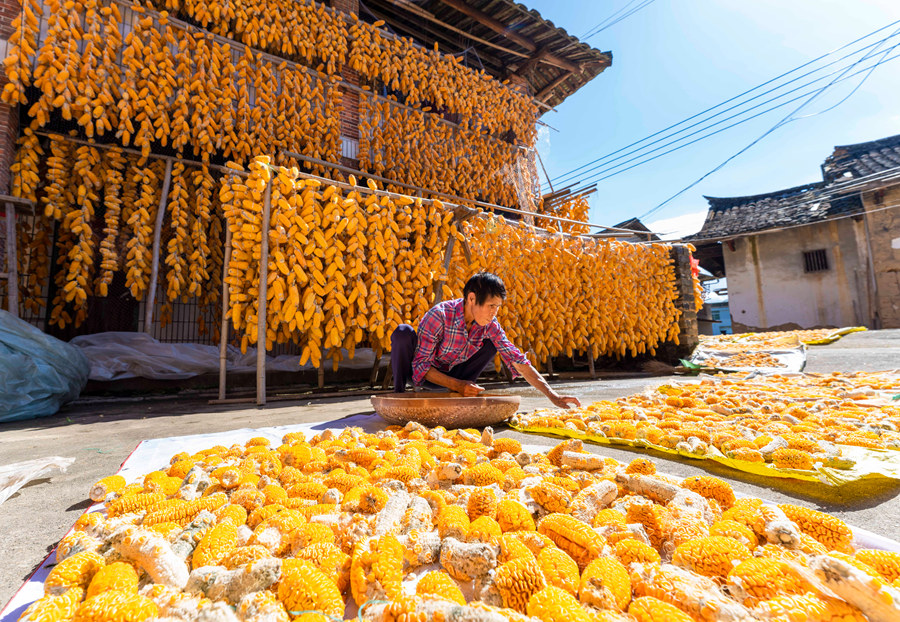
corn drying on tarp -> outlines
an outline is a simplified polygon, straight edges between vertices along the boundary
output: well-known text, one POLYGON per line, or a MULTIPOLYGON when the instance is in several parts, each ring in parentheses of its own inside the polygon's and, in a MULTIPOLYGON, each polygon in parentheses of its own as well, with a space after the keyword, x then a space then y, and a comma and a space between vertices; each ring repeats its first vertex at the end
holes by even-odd
POLYGON ((90 367, 86 358, 79 349, 42 332, 35 327, 5 311, 0 310, 0 423, 54 415, 62 405, 77 398, 87 382, 90 367))
MULTIPOLYGON (((265 437, 277 443, 287 432, 302 432, 310 436, 331 428, 336 434, 346 427, 359 427, 368 433, 386 429, 387 425, 376 415, 354 415, 335 422, 278 426, 255 429, 246 428, 222 432, 156 439, 142 441, 123 463, 119 473, 128 481, 133 481, 163 464, 167 464, 172 455, 181 451, 194 452, 217 444, 226 445, 243 442, 252 437, 265 437)), ((52 568, 55 555, 54 549, 0 612, 0 622, 15 622, 28 606, 44 594, 44 581, 52 568)), ((863 529, 852 528, 856 547, 900 552, 900 543, 863 529)), ((344 619, 355 619, 359 610, 351 597, 344 613, 344 619)), ((546 446, 523 445, 522 450, 531 453, 547 451, 546 446)), ((87 512, 100 511, 104 505, 95 503, 87 512)), ((418 579, 432 568, 430 564, 422 567, 418 579)))
POLYGON ((738 349, 722 349, 706 347, 701 343, 692 353, 689 362, 702 370, 741 371, 748 371, 752 370, 771 373, 800 372, 804 369, 807 361, 806 346, 800 343, 795 347, 789 349, 767 350, 753 350, 751 354, 738 349), (758 357, 759 363, 753 361, 753 357, 758 357))
POLYGON ((723 455, 713 455, 701 456, 685 451, 676 450, 652 444, 644 440, 629 440, 597 436, 576 430, 524 425, 509 423, 510 427, 521 432, 578 439, 587 442, 604 445, 622 445, 630 447, 650 449, 667 454, 701 460, 710 460, 747 473, 782 479, 796 479, 821 483, 836 486, 867 479, 889 478, 900 480, 900 454, 894 450, 882 450, 848 446, 841 446, 842 456, 855 463, 847 468, 840 468, 817 466, 811 471, 777 468, 769 464, 763 464, 729 458, 723 455))
POLYGON ((843 336, 855 332, 867 331, 867 328, 862 326, 857 326, 855 327, 847 327, 836 330, 826 337, 819 339, 808 340, 803 342, 808 345, 826 345, 835 342, 843 336))

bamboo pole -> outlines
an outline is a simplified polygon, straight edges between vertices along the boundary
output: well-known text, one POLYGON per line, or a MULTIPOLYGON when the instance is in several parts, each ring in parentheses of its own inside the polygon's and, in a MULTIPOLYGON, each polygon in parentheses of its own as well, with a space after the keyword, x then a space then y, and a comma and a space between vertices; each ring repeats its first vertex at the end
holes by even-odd
POLYGON ((229 288, 227 280, 228 268, 230 261, 232 249, 232 233, 230 228, 226 227, 226 231, 225 250, 223 268, 222 301, 222 313, 220 333, 219 354, 219 400, 224 400, 226 393, 226 377, 227 367, 226 363, 227 349, 228 321, 226 315, 228 308, 229 288))
POLYGON ((167 158, 162 191, 156 218, 152 250, 152 262, 146 307, 144 332, 152 335, 153 316, 158 282, 159 260, 162 226, 170 187, 173 162, 172 158, 167 158))
POLYGON ((16 209, 14 204, 10 202, 5 202, 6 220, 6 249, 7 269, 6 273, 7 281, 7 288, 8 310, 14 317, 18 317, 18 287, 17 254, 15 228, 16 216, 16 209))
POLYGON ((268 250, 271 201, 271 192, 272 182, 270 181, 265 188, 261 229, 262 233, 261 238, 260 261, 258 296, 257 353, 257 393, 256 402, 259 407, 266 404, 266 363, 267 303, 268 250))

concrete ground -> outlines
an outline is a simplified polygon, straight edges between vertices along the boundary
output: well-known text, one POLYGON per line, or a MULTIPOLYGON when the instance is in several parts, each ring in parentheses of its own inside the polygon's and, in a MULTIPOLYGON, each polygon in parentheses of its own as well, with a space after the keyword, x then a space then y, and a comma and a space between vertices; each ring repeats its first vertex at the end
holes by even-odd
MULTIPOLYGON (((244 405, 211 406, 204 401, 181 398, 107 401, 87 400, 67 406, 54 417, 0 425, 0 466, 46 456, 75 457, 75 461, 65 474, 55 471, 46 477, 30 482, 0 506, 0 532, 3 536, 0 558, 0 603, 6 603, 89 504, 87 494, 94 481, 115 472, 141 440, 266 426, 333 421, 337 427, 344 416, 372 413, 367 397, 275 402, 261 409, 244 405)), ((661 471, 682 477, 707 473, 729 480, 737 491, 779 502, 792 502, 831 513, 854 525, 897 540, 900 511, 900 483, 885 479, 880 485, 848 486, 835 489, 812 483, 770 479, 734 471, 716 464, 652 454, 661 471)), ((900 367, 900 330, 885 330, 850 334, 832 345, 809 348, 807 372, 895 369, 900 367)), ((557 391, 578 396, 583 403, 622 396, 673 381, 673 377, 643 377, 556 384, 557 391)), ((551 406, 544 397, 526 385, 519 384, 503 391, 522 395, 522 411, 551 406)), ((586 445, 587 450, 626 462, 645 453, 622 448, 586 445)), ((535 445, 552 446, 560 440, 502 429, 496 432, 535 445)))

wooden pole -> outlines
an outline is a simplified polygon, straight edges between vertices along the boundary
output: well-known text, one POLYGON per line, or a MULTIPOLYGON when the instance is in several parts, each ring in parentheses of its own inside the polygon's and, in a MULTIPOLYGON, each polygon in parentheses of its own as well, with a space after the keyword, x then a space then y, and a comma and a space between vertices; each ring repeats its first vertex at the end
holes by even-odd
POLYGON ((593 351, 591 347, 588 347, 587 352, 588 363, 590 376, 593 380, 596 378, 594 358, 593 355, 593 351))
POLYGON ((6 218, 6 247, 7 269, 8 310, 14 317, 18 317, 18 284, 16 236, 15 232, 16 210, 15 205, 10 202, 5 202, 6 218))
MULTIPOLYGON (((446 245, 443 264, 444 270, 444 274, 447 275, 452 261, 452 256, 454 249, 456 238, 451 235, 446 245)), ((443 299, 443 287, 446 282, 446 275, 444 279, 435 280, 435 286, 440 285, 436 289, 433 306, 439 304, 443 299)))
POLYGON ((374 349, 374 361, 369 383, 372 388, 375 388, 377 380, 378 373, 380 368, 380 363, 382 355, 382 349, 379 343, 374 349))
POLYGON ((158 281, 160 247, 161 243, 161 232, 170 185, 173 162, 172 158, 167 158, 162 191, 156 218, 152 250, 152 264, 148 290, 148 295, 146 304, 144 333, 152 334, 153 319, 158 281))
POLYGON ((228 266, 230 262, 232 247, 232 233, 230 228, 226 227, 226 234, 223 273, 222 296, 222 312, 219 349, 220 349, 219 372, 219 400, 224 400, 226 393, 226 367, 228 322, 226 315, 228 309, 229 287, 227 282, 228 266))
POLYGON ((262 233, 261 238, 259 279, 258 295, 259 295, 258 305, 257 346, 257 397, 256 402, 259 407, 266 404, 266 362, 267 304, 268 249, 271 202, 271 180, 267 185, 265 190, 261 228, 262 233))
POLYGON ((320 361, 320 365, 317 369, 317 384, 320 389, 324 387, 324 366, 320 361))

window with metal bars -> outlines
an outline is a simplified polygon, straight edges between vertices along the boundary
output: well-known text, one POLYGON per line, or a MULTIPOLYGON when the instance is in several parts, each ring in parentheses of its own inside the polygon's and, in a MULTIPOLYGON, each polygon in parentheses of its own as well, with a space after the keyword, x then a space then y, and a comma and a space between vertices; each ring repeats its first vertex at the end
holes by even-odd
POLYGON ((804 265, 804 269, 806 273, 825 271, 829 269, 827 255, 825 249, 819 249, 803 253, 804 265))

